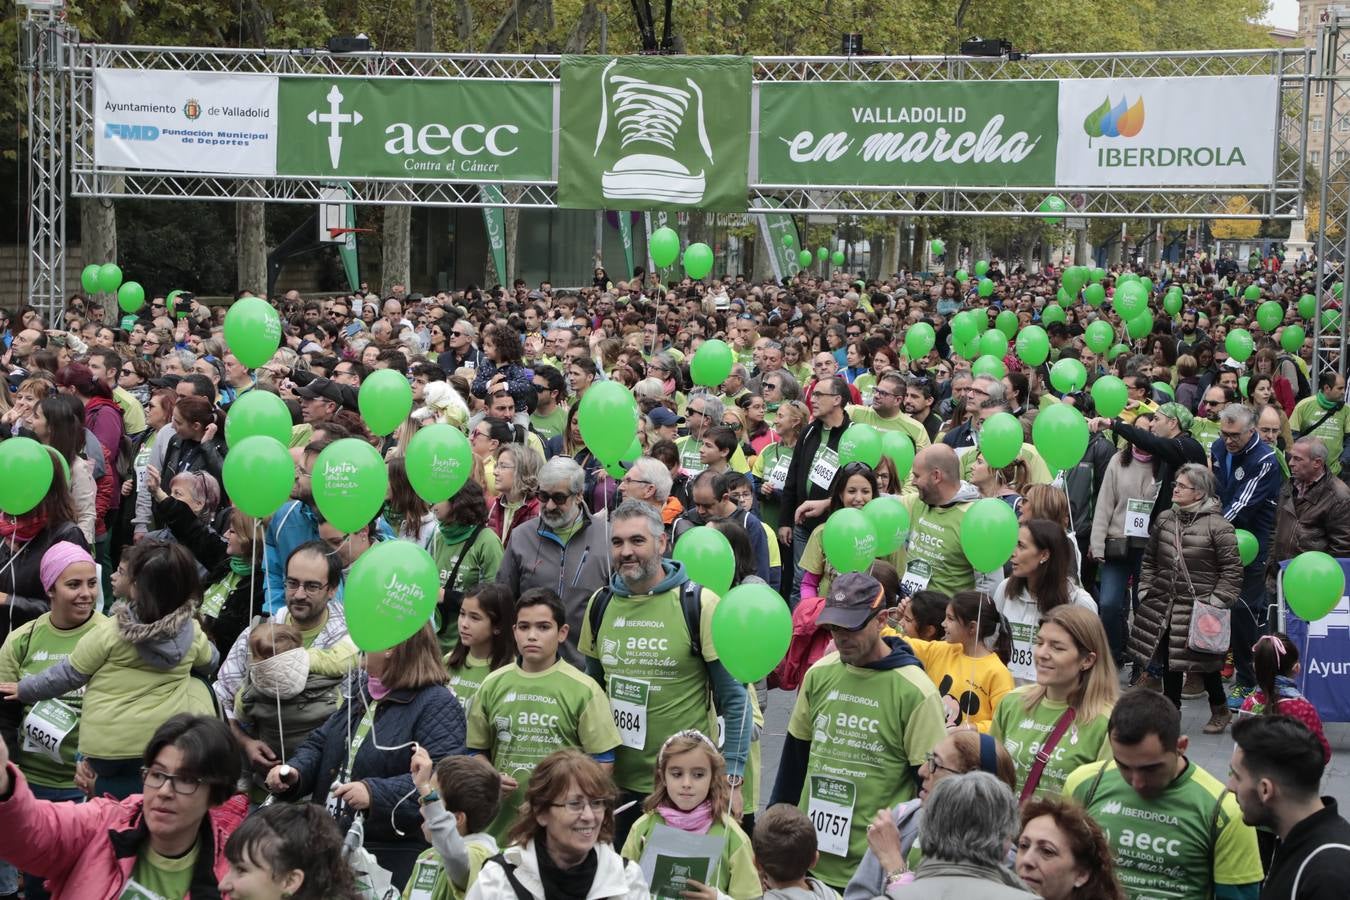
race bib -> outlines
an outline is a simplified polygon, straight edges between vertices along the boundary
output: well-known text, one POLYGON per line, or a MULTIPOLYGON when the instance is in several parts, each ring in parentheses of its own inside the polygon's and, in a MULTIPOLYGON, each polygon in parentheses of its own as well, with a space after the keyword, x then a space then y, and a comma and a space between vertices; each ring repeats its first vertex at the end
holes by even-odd
POLYGON ((1154 501, 1132 498, 1127 500, 1127 504, 1124 516, 1123 530, 1126 537, 1136 537, 1145 538, 1149 537, 1149 522, 1154 501))
POLYGON ((77 710, 57 699, 39 701, 31 707, 23 722, 23 751, 43 755, 58 763, 63 763, 61 750, 64 740, 78 726, 79 714, 77 710))
POLYGON ((646 743, 648 694, 650 687, 648 682, 616 676, 611 676, 609 684, 610 703, 614 723, 619 733, 622 746, 638 750, 644 749, 646 743))
POLYGON ((707 466, 702 462, 698 446, 691 450, 687 448, 681 456, 681 467, 691 474, 696 474, 703 471, 707 466))
POLYGON ((810 477, 810 482, 820 488, 826 490, 830 488, 839 464, 838 452, 828 447, 823 447, 817 455, 811 468, 810 477))
POLYGON ((856 798, 856 788, 852 782, 825 776, 810 776, 808 814, 817 836, 818 849, 822 852, 844 857, 848 856, 848 847, 856 798))
POLYGON ((923 559, 910 559, 907 568, 901 581, 901 592, 903 596, 912 596, 916 593, 926 589, 932 577, 932 566, 923 559))
POLYGON ((408 900, 431 900, 438 877, 442 870, 442 866, 438 858, 419 858, 408 883, 408 900))
POLYGON ((775 465, 768 475, 766 480, 775 490, 782 491, 785 485, 791 461, 789 457, 779 457, 775 465))

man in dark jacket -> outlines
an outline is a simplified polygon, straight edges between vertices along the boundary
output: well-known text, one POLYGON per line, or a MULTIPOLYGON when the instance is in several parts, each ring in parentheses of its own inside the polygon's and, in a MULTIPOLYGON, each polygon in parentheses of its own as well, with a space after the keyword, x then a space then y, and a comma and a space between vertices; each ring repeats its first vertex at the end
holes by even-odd
POLYGON ((1278 501, 1274 537, 1267 567, 1267 588, 1273 590, 1279 561, 1291 559, 1301 552, 1311 550, 1325 552, 1336 558, 1350 557, 1350 487, 1329 472, 1328 448, 1318 437, 1306 437, 1295 441, 1287 456, 1292 478, 1282 488, 1278 501))
POLYGON ((1125 424, 1121 421, 1098 418, 1092 420, 1092 429, 1096 432, 1108 427, 1118 437, 1142 451, 1153 455, 1159 462, 1158 472, 1160 487, 1151 512, 1150 527, 1161 512, 1171 507, 1173 486, 1177 470, 1183 465, 1190 463, 1207 465, 1205 449, 1188 433, 1194 417, 1178 403, 1168 403, 1159 408, 1154 415, 1151 431, 1125 424))
POLYGON ((779 529, 780 540, 792 546, 795 573, 790 604, 794 606, 799 596, 801 574, 800 559, 812 530, 824 521, 828 513, 830 485, 839 466, 838 451, 839 440, 851 422, 845 409, 850 397, 847 384, 843 378, 834 376, 819 381, 810 399, 814 418, 802 431, 792 457, 782 492, 780 510, 796 510, 793 524, 782 524, 779 529))
POLYGON ((1350 871, 1350 823, 1338 814, 1336 799, 1317 795, 1327 760, 1320 742, 1304 724, 1287 716, 1254 716, 1235 721, 1232 730, 1234 744, 1227 787, 1234 794, 1246 824, 1267 829, 1278 838, 1260 897, 1264 900, 1337 900, 1345 896, 1346 873, 1350 871))
POLYGON ((1258 543, 1257 557, 1244 568, 1241 600, 1232 610, 1232 645, 1236 682, 1229 696, 1229 707, 1237 709, 1256 685, 1252 662, 1252 649, 1267 621, 1267 597, 1265 583, 1265 568, 1275 524, 1276 504, 1283 480, 1283 473, 1272 448, 1259 439, 1255 427, 1255 412, 1249 407, 1235 404, 1225 408, 1220 417, 1220 438, 1214 442, 1211 452, 1224 517, 1237 529, 1243 529, 1254 535, 1258 543))

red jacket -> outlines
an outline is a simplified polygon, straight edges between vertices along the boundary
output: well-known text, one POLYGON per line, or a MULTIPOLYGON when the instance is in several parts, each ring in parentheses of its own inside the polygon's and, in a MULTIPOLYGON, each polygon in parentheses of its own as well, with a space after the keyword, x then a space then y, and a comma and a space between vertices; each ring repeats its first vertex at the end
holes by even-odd
POLYGON ((802 597, 792 615, 792 637, 785 657, 768 677, 768 687, 786 690, 798 690, 808 669, 818 660, 825 655, 832 639, 828 631, 818 625, 818 618, 825 605, 825 597, 802 597))
POLYGON ((516 511, 509 528, 504 528, 506 511, 506 505, 504 499, 499 496, 492 501, 488 516, 487 527, 494 532, 505 546, 511 530, 532 519, 536 518, 540 512, 540 502, 538 498, 532 496, 521 505, 516 511))
MULTIPOLYGON (((36 799, 18 768, 11 763, 6 767, 12 784, 11 797, 0 802, 0 857, 27 873, 43 876, 54 900, 113 900, 121 895, 137 862, 138 850, 149 837, 141 813, 142 797, 137 794, 120 801, 105 796, 82 804, 49 802, 36 799)), ((243 795, 235 795, 223 805, 211 810, 202 827, 199 856, 189 895, 194 900, 219 900, 218 882, 230 868, 223 853, 226 840, 247 814, 247 801, 243 795)))

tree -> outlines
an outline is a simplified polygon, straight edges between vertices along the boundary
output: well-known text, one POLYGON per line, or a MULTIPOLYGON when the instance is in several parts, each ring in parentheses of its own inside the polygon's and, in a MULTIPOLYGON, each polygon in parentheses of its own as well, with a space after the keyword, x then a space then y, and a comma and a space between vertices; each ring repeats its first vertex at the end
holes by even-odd
MULTIPOLYGON (((1215 219, 1211 226, 1211 232, 1214 238, 1222 240, 1249 240, 1256 237, 1260 230, 1260 220, 1251 218, 1243 219, 1215 219)), ((1244 196, 1232 196, 1225 205, 1225 211, 1232 214, 1255 214, 1259 210, 1244 196)))

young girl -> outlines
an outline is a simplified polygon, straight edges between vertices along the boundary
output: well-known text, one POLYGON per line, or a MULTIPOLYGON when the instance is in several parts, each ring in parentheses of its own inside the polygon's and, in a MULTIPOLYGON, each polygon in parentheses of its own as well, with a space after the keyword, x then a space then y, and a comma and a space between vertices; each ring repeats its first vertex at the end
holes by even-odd
POLYGON ((737 900, 760 897, 763 892, 754 863, 750 840, 729 812, 730 790, 726 778, 724 759, 707 736, 694 729, 675 733, 665 741, 658 754, 655 775, 655 788, 644 804, 645 813, 634 823, 622 850, 623 857, 639 863, 656 826, 665 825, 682 831, 724 838, 722 853, 713 867, 706 885, 690 879, 687 896, 730 898, 737 900))
POLYGON ((942 695, 949 731, 966 730, 988 731, 998 702, 1013 689, 1013 679, 1006 665, 1011 645, 1011 638, 1005 622, 988 596, 976 591, 957 592, 948 605, 943 619, 945 641, 928 641, 909 637, 908 642, 942 695), (991 650, 987 642, 994 640, 995 649, 991 650))
POLYGON ((898 607, 898 624, 907 639, 919 639, 925 641, 938 641, 943 638, 945 621, 950 598, 942 592, 926 589, 917 592, 898 607))
POLYGON ((464 708, 466 718, 471 703, 483 681, 489 673, 511 662, 515 653, 515 643, 511 627, 514 617, 514 603, 506 587, 493 582, 478 584, 468 590, 458 614, 458 644, 444 659, 450 675, 449 687, 464 708))
POLYGON ((1284 633, 1262 634, 1253 648, 1253 663, 1258 689, 1244 700, 1240 711, 1249 714, 1278 714, 1292 717, 1303 723, 1317 736, 1323 747, 1326 761, 1330 763, 1332 752, 1317 710, 1297 689, 1294 680, 1300 670, 1298 649, 1284 633), (1272 706, 1268 700, 1273 695, 1278 701, 1272 706))
MULTIPOLYGON (((865 463, 855 462, 839 467, 831 484, 830 514, 842 508, 861 509, 879 494, 875 471, 865 463)), ((826 596, 834 579, 839 573, 826 559, 823 548, 824 523, 812 531, 800 561, 802 571, 800 596, 804 598, 826 596)), ((901 572, 905 571, 906 551, 902 548, 883 558, 901 572)))

